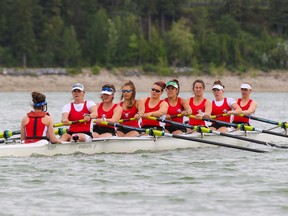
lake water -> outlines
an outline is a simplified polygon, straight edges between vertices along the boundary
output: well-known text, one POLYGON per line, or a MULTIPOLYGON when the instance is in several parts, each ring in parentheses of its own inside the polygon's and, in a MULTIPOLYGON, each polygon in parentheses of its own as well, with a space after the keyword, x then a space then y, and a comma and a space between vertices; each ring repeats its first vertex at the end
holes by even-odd
MULTIPOLYGON (((160 152, 142 152, 134 154, 103 154, 90 156, 84 155, 77 155, 50 157, 8 158, 0 158, 0 215, 124 215, 214 215, 245 215, 249 216, 278 215, 287 215, 288 209, 288 193, 287 180, 288 150, 272 149, 270 153, 264 154, 259 154, 227 148, 191 149, 160 152)), ((20 130, 20 122, 25 113, 31 110, 31 95, 27 92, 6 92, 0 94, 2 100, 0 112, 1 125, 0 130, 20 130)), ((258 103, 258 108, 256 116, 277 121, 288 121, 288 93, 253 93, 253 97, 258 103)), ((48 104, 48 110, 53 117, 55 123, 60 122, 62 105, 71 101, 71 93, 46 93, 48 104)), ((253 126, 263 129, 274 127, 270 124, 253 121, 253 126)), ((99 102, 99 97, 96 93, 88 92, 85 98, 99 102)), ((226 96, 237 97, 240 93, 226 93, 226 96)), ((182 97, 186 98, 190 97, 190 93, 182 93, 182 97)), ((136 97, 144 97, 149 93, 141 93, 136 97)), ((213 96, 207 92, 207 96, 210 100, 213 96)))

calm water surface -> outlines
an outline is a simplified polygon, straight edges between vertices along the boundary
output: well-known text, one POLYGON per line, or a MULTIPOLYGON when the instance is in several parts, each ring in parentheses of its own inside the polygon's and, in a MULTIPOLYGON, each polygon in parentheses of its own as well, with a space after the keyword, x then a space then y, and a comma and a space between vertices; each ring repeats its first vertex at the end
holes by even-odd
MULTIPOLYGON (((0 215, 204 215, 260 215, 287 215, 288 209, 288 173, 287 169, 288 151, 275 149, 266 154, 259 154, 243 151, 224 148, 216 149, 191 149, 160 152, 141 152, 134 154, 103 154, 91 156, 81 155, 60 156, 54 157, 0 158, 0 215)), ((1 125, 0 130, 19 130, 21 118, 30 110, 30 93, 14 93, 0 93, 2 101, 0 112, 1 125)), ((287 101, 288 93, 254 93, 253 96, 258 102, 257 116, 278 121, 288 121, 287 101)), ((71 97, 70 93, 47 93, 48 109, 56 122, 60 122, 62 106, 70 101, 71 97)), ((253 126, 263 129, 274 127, 265 123, 253 122, 253 126)), ((88 92, 85 97, 99 102, 99 95, 88 92)), ((226 96, 237 97, 239 93, 226 93, 226 96)), ((183 92, 182 97, 187 98, 191 95, 183 92)), ((138 97, 145 97, 148 93, 141 93, 138 97)), ((207 93, 207 97, 211 99, 211 95, 207 93)))

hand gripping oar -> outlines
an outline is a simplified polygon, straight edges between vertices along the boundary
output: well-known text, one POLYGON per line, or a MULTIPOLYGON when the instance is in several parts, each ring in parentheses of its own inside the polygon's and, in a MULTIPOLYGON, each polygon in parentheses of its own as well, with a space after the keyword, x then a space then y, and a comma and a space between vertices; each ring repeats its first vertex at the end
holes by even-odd
POLYGON ((263 122, 271 124, 276 125, 279 127, 286 129, 288 128, 288 123, 286 122, 279 122, 271 120, 258 117, 251 115, 240 114, 239 116, 252 119, 254 120, 263 122))
MULTIPOLYGON (((82 119, 81 120, 69 121, 69 125, 75 124, 78 123, 84 123, 85 121, 86 120, 82 119)), ((53 127, 58 127, 65 126, 64 123, 57 123, 53 124, 53 127)))
POLYGON ((209 129, 209 128, 198 126, 194 126, 185 124, 181 124, 181 123, 168 120, 159 118, 152 117, 148 117, 149 119, 164 122, 173 125, 177 127, 184 128, 189 128, 194 130, 195 131, 203 133, 213 133, 222 136, 224 136, 241 140, 250 142, 254 142, 254 143, 263 145, 270 146, 278 148, 288 149, 288 146, 284 146, 276 145, 277 144, 262 141, 249 138, 241 136, 234 135, 227 133, 217 131, 209 129))
POLYGON ((213 145, 230 148, 248 151, 259 153, 265 153, 268 151, 265 151, 257 149, 253 149, 240 146, 233 145, 221 143, 213 142, 215 141, 203 140, 198 138, 188 137, 166 133, 163 131, 156 130, 150 129, 138 128, 124 125, 117 123, 114 124, 106 122, 101 122, 101 124, 105 125, 109 125, 117 127, 121 127, 126 129, 130 129, 138 131, 145 132, 146 134, 158 136, 165 136, 172 137, 176 138, 181 139, 203 143, 213 145))
MULTIPOLYGON (((83 119, 80 120, 72 121, 69 122, 69 126, 70 125, 78 123, 83 123, 86 121, 83 119)), ((121 119, 117 122, 121 123, 129 121, 137 120, 135 118, 131 118, 129 119, 121 119)), ((52 126, 55 127, 60 127, 65 125, 62 123, 56 123, 52 126)), ((93 123, 97 122, 95 120, 94 119, 93 123)))
MULTIPOLYGON (((213 122, 214 122, 224 126, 228 126, 240 129, 240 130, 253 131, 257 131, 263 133, 271 134, 272 135, 279 136, 283 137, 288 138, 288 135, 283 134, 267 130, 259 129, 256 128, 252 126, 241 124, 230 123, 221 121, 208 118, 203 118, 201 119, 206 121, 213 122)), ((192 116, 192 115, 188 117, 195 118, 195 116, 192 116)))

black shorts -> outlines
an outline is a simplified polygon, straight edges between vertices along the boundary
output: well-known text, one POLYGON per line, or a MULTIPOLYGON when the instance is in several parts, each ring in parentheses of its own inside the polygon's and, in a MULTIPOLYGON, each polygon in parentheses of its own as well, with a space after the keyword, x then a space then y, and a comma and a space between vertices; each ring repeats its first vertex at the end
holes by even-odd
POLYGON ((104 127, 96 125, 94 125, 93 128, 93 132, 95 132, 99 134, 100 135, 105 133, 109 133, 113 135, 114 136, 116 136, 115 129, 113 128, 108 127, 104 127))
POLYGON ((141 132, 136 130, 124 128, 119 127, 118 129, 117 127, 117 131, 119 131, 123 133, 124 134, 126 134, 131 131, 135 131, 138 132, 139 135, 141 132))
POLYGON ((156 126, 152 125, 154 126, 150 125, 146 125, 141 127, 142 128, 149 128, 150 129, 151 128, 155 130, 158 130, 163 131, 164 129, 164 128, 160 126, 156 126))
POLYGON ((248 123, 239 122, 235 121, 236 122, 233 121, 234 124, 241 124, 250 126, 250 124, 248 123))
POLYGON ((87 135, 91 137, 92 139, 93 137, 93 136, 91 132, 83 131, 85 132, 71 132, 69 131, 66 133, 72 136, 73 134, 82 133, 87 135))
POLYGON ((165 129, 169 131, 169 133, 171 133, 177 130, 179 130, 183 132, 184 133, 188 132, 187 131, 187 128, 176 127, 172 125, 167 125, 169 126, 165 126, 165 129))

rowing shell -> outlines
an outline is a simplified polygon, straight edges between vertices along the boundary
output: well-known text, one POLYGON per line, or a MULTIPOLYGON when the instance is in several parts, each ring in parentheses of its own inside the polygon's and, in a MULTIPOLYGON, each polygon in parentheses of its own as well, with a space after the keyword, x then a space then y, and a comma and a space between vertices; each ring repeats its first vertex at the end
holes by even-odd
MULTIPOLYGON (((201 142, 201 140, 209 140, 221 143, 228 143, 237 146, 249 146, 251 143, 240 141, 238 140, 220 136, 213 134, 201 134, 197 133, 184 136, 190 137, 199 138, 199 142, 177 139, 169 137, 154 137, 150 136, 132 137, 119 137, 97 138, 92 140, 94 141, 87 143, 72 143, 68 142, 60 144, 50 144, 47 140, 42 140, 35 143, 25 144, 16 143, 0 145, 0 157, 7 157, 11 156, 16 157, 25 157, 37 155, 45 156, 68 155, 80 153, 89 155, 105 153, 133 153, 141 151, 150 151, 154 152, 160 151, 180 149, 197 148, 215 148, 216 146, 201 142)), ((267 139, 266 137, 262 137, 263 134, 256 132, 248 132, 248 137, 258 139, 260 138, 267 139)), ((231 133, 236 135, 243 136, 244 134, 242 130, 231 133)))

